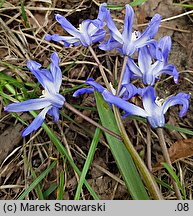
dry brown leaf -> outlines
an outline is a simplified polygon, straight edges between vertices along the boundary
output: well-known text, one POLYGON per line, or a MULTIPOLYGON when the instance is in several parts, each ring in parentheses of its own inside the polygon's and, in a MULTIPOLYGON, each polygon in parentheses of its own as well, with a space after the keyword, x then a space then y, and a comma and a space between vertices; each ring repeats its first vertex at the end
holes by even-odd
MULTIPOLYGON (((193 156, 193 139, 183 139, 185 140, 180 140, 175 142, 168 150, 169 155, 172 163, 177 161, 181 159, 187 158, 188 157, 193 156)), ((164 167, 160 164, 165 161, 164 160, 163 157, 162 157, 155 166, 153 170, 154 171, 156 171, 164 167)))

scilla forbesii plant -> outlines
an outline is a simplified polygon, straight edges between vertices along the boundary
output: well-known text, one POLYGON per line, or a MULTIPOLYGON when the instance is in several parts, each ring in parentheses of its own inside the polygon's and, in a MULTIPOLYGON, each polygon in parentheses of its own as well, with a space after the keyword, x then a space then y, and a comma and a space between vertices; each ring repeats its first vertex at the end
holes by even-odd
MULTIPOLYGON (((165 115, 169 108, 175 105, 181 105, 179 117, 183 117, 186 113, 189 106, 189 94, 182 92, 164 99, 158 99, 153 85, 160 79, 163 73, 173 76, 174 84, 178 82, 178 73, 176 67, 168 62, 168 58, 171 47, 171 38, 166 36, 157 41, 154 38, 159 28, 161 17, 159 14, 155 14, 143 32, 135 31, 132 28, 134 16, 134 11, 130 5, 125 5, 125 18, 122 32, 119 31, 112 18, 106 3, 102 3, 99 8, 99 12, 97 18, 93 20, 85 20, 80 24, 79 28, 75 28, 67 19, 59 14, 54 15, 56 20, 69 35, 63 36, 56 34, 50 35, 46 35, 45 40, 49 41, 62 42, 65 47, 81 45, 89 49, 93 57, 98 65, 105 84, 105 87, 96 82, 92 78, 88 78, 85 82, 89 86, 78 90, 72 95, 75 97, 85 93, 91 93, 98 91, 111 108, 118 114, 115 117, 121 133, 122 137, 84 116, 77 110, 72 107, 59 92, 62 81, 62 74, 59 65, 59 59, 57 53, 51 54, 51 60, 50 69, 42 69, 40 64, 32 60, 27 62, 27 67, 37 79, 44 89, 42 96, 38 98, 11 104, 5 107, 5 111, 12 112, 22 112, 32 110, 42 110, 27 128, 22 132, 22 136, 26 136, 40 127, 45 119, 46 113, 52 116, 55 122, 59 120, 59 109, 64 106, 79 115, 106 132, 124 141, 126 146, 131 146, 127 149, 133 149, 126 136, 121 122, 118 120, 119 116, 118 108, 125 113, 123 116, 134 115, 146 118, 151 127, 158 130, 158 135, 163 138, 163 134, 159 129, 164 127, 165 123, 165 115), (123 65, 120 74, 120 78, 116 87, 112 87, 101 64, 92 47, 93 43, 99 43, 98 48, 105 51, 116 49, 123 58, 123 65), (142 106, 135 105, 129 100, 136 95, 141 98, 142 106), (132 84, 131 81, 139 78, 146 87, 140 88, 132 84), (139 59, 136 61, 131 57, 137 53, 139 59), (108 30, 109 36, 105 35, 108 30)), ((153 188, 152 196, 157 199, 162 199, 162 195, 159 194, 159 191, 155 185, 154 181, 138 155, 137 157, 135 150, 129 150, 141 173, 145 173, 143 177, 146 185, 153 188)), ((172 167, 171 162, 168 157, 166 146, 162 139, 161 145, 166 162, 172 167)), ((181 198, 180 191, 173 180, 174 189, 178 198, 181 198)))

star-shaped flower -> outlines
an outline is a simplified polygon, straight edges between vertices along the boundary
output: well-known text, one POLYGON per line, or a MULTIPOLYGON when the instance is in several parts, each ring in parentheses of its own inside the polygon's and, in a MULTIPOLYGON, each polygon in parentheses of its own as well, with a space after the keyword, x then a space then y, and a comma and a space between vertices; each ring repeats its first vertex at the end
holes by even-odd
POLYGON ((142 34, 138 31, 134 31, 132 34, 132 28, 134 16, 134 12, 131 6, 127 4, 125 7, 126 7, 126 12, 124 22, 124 26, 122 34, 119 32, 109 12, 107 15, 107 26, 110 32, 110 38, 105 42, 99 45, 99 48, 103 50, 110 50, 114 48, 117 48, 123 56, 124 55, 131 56, 137 49, 144 46, 155 42, 155 40, 151 39, 154 37, 158 30, 161 21, 161 17, 159 14, 155 14, 153 18, 151 20, 148 26, 144 31, 142 34))
POLYGON ((59 67, 59 59, 57 53, 53 53, 51 56, 51 60, 52 62, 50 65, 50 70, 46 69, 39 69, 41 68, 41 64, 40 64, 35 61, 30 60, 26 63, 28 68, 37 79, 39 83, 43 86, 44 89, 43 94, 40 98, 35 99, 31 99, 21 102, 13 103, 5 107, 4 110, 10 112, 23 112, 27 111, 43 109, 32 122, 28 127, 23 130, 22 135, 23 137, 38 129, 43 123, 46 113, 50 114, 53 118, 55 122, 58 121, 59 117, 59 110, 63 105, 65 101, 65 99, 59 92, 62 80, 62 75, 61 71, 59 67))
POLYGON ((104 3, 100 5, 97 19, 92 20, 88 19, 83 21, 79 26, 79 29, 77 29, 64 17, 59 14, 55 14, 55 18, 60 24, 63 28, 65 30, 72 36, 61 36, 57 34, 50 35, 50 34, 46 35, 45 39, 48 41, 52 40, 57 42, 62 41, 66 47, 71 46, 69 45, 77 46, 81 44, 86 47, 92 44, 92 43, 99 42, 103 40, 106 34, 106 32, 103 27, 104 27, 104 22, 108 13, 109 13, 109 10, 104 7, 108 4, 104 3))

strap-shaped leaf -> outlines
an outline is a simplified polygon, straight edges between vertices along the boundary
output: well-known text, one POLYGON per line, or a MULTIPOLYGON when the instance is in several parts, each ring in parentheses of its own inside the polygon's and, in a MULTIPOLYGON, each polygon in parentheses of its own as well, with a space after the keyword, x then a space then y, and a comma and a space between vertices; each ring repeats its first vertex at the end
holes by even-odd
MULTIPOLYGON (((123 142, 112 136, 106 133, 105 134, 106 138, 110 147, 112 153, 118 167, 126 185, 129 192, 133 199, 140 200, 146 200, 150 199, 147 193, 139 174, 136 167, 130 154, 126 148, 123 142)), ((116 134, 120 134, 114 115, 112 111, 106 102, 105 102, 100 93, 96 92, 95 91, 95 95, 97 106, 98 112, 103 126, 116 133, 116 134)))

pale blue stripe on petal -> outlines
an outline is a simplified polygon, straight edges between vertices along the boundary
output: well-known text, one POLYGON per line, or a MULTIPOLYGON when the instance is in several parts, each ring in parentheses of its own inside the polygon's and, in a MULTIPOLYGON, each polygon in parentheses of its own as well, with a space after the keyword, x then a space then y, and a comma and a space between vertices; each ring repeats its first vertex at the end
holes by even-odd
POLYGON ((155 14, 148 25, 148 26, 140 36, 135 42, 136 42, 137 47, 141 47, 147 44, 147 41, 153 38, 157 32, 158 31, 161 20, 161 16, 159 14, 155 14))
POLYGON ((22 112, 34 110, 38 110, 51 105, 51 104, 47 98, 40 98, 36 99, 32 99, 21 102, 15 103, 10 104, 4 108, 5 111, 12 112, 22 112))
POLYGON ((132 28, 134 16, 134 12, 132 7, 128 4, 124 7, 126 7, 126 10, 124 22, 124 27, 122 35, 124 42, 125 43, 127 43, 127 41, 131 41, 132 33, 132 28))
POLYGON ((125 101, 122 99, 116 96, 115 96, 112 94, 107 90, 103 91, 102 95, 105 101, 111 104, 113 104, 122 109, 131 115, 135 115, 143 117, 147 117, 147 115, 146 111, 145 111, 141 108, 135 105, 125 101))
POLYGON ((50 70, 52 74, 53 78, 53 79, 55 90, 58 94, 59 92, 59 91, 62 81, 62 74, 61 70, 59 66, 59 62, 60 62, 58 55, 55 51, 51 56, 51 59, 52 63, 50 65, 50 70))

